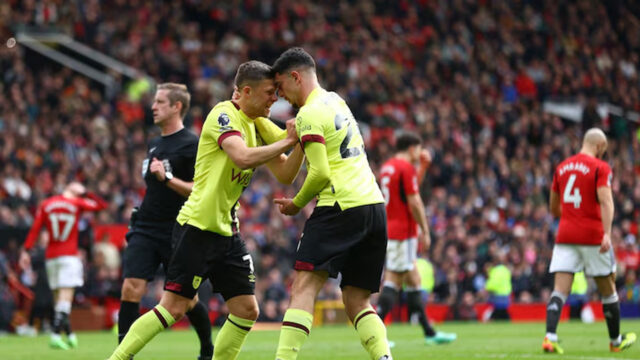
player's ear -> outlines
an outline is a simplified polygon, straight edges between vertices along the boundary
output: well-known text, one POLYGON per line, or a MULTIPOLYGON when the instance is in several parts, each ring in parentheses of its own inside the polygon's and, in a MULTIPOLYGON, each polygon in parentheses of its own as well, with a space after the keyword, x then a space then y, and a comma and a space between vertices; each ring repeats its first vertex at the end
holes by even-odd
POLYGON ((252 89, 251 88, 250 86, 246 85, 242 88, 242 94, 247 95, 249 95, 250 94, 252 89))
POLYGON ((298 71, 293 70, 290 74, 296 84, 300 84, 301 76, 301 75, 298 71))

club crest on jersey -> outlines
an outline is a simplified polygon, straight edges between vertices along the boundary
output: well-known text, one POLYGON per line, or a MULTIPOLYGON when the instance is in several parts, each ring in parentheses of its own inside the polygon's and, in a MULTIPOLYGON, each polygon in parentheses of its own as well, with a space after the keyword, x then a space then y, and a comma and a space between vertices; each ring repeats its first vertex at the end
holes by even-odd
POLYGON ((226 113, 221 113, 218 118, 218 121, 219 125, 223 127, 228 125, 230 123, 230 119, 226 113))
POLYGON ((201 283, 202 279, 200 276, 194 276, 192 283, 192 285, 194 289, 198 289, 201 283))

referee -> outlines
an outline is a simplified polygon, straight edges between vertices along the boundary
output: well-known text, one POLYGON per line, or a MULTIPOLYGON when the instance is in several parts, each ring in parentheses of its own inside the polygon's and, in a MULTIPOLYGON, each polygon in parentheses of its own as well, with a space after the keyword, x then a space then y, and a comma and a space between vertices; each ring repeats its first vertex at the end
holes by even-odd
MULTIPOLYGON (((198 143, 198 136, 184 128, 183 119, 189 108, 190 102, 190 95, 185 84, 165 83, 158 85, 152 107, 154 123, 161 129, 161 136, 151 140, 146 157, 142 164, 142 174, 147 186, 146 194, 138 211, 132 214, 129 231, 126 236, 128 244, 124 254, 123 265, 123 282, 118 324, 118 342, 122 341, 132 324, 139 317, 139 303, 146 290, 147 282, 152 281, 161 263, 166 273, 171 255, 171 236, 174 222, 179 211, 192 189, 193 185, 194 168, 198 143)), ((196 295, 187 314, 199 337, 201 346, 199 360, 211 360, 213 353, 213 345, 211 339, 211 326, 206 308, 196 295)))

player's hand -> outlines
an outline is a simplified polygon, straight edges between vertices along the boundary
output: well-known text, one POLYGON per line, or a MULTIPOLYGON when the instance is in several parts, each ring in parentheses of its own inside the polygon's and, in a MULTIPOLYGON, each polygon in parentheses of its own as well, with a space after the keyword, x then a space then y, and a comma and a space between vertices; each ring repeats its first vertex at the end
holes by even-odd
POLYGON ((293 203, 292 199, 285 198, 282 198, 278 199, 274 199, 274 203, 278 205, 279 206, 279 210, 282 214, 292 216, 297 214, 300 210, 300 208, 293 203))
POLYGON ((423 251, 428 251, 431 245, 431 240, 430 235, 428 232, 424 233, 425 232, 420 232, 420 234, 418 236, 418 241, 423 247, 423 251))
POLYGON ((611 246, 611 239, 609 234, 604 234, 599 251, 601 253, 605 253, 610 250, 611 246))
POLYGON ((292 145, 295 145, 298 141, 298 137, 295 125, 295 119, 291 119, 286 121, 286 125, 287 135, 286 139, 290 141, 292 145))
POLYGON ((420 153, 420 163, 426 166, 430 166, 429 165, 432 161, 432 156, 428 149, 422 149, 422 150, 420 153))
POLYGON ((165 170, 164 165, 162 161, 154 157, 150 165, 149 170, 152 174, 154 174, 157 180, 161 182, 165 180, 165 170))

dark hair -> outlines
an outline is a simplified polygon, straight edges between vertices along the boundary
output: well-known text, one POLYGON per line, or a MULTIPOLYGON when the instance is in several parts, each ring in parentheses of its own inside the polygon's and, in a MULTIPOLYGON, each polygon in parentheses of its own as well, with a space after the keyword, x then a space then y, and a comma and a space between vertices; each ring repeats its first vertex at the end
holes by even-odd
POLYGON ((254 60, 251 60, 240 65, 237 71, 234 81, 234 84, 238 90, 247 85, 252 85, 255 83, 265 79, 270 79, 273 77, 270 66, 262 62, 254 60))
POLYGON ((313 57, 309 54, 303 49, 299 47, 295 47, 287 50, 279 56, 272 67, 272 70, 275 75, 277 73, 282 74, 289 70, 293 68, 312 68, 314 71, 316 67, 313 57))
POLYGON ((173 105, 177 102, 181 102, 182 106, 180 113, 181 118, 184 118, 190 106, 190 95, 186 85, 177 83, 162 83, 157 86, 157 90, 169 90, 167 95, 170 105, 174 106, 173 105))
POLYGON ((420 145, 422 142, 421 138, 417 135, 415 133, 403 132, 396 138, 396 151, 406 151, 410 147, 416 145, 420 145))

